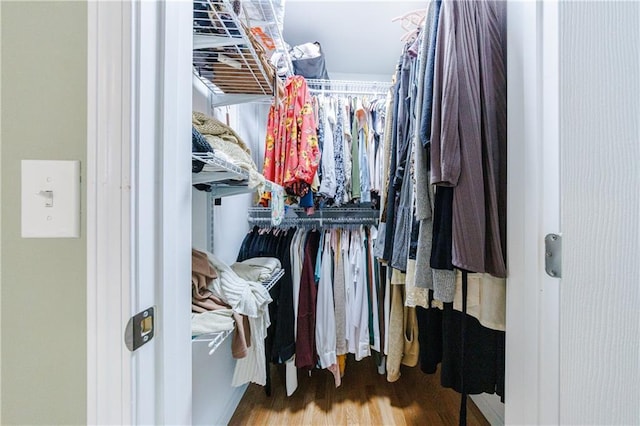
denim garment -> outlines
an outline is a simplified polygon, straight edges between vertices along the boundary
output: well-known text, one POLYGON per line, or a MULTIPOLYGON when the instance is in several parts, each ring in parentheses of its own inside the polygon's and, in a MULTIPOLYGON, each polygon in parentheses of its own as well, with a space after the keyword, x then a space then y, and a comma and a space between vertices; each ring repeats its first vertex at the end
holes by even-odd
POLYGON ((299 206, 305 208, 307 208, 314 207, 313 194, 313 193, 310 188, 304 196, 300 197, 299 202, 299 206))
POLYGON ((358 133, 359 145, 359 152, 360 174, 360 201, 364 203, 371 203, 370 182, 370 176, 368 162, 367 151, 365 146, 366 138, 364 128, 361 128, 358 133))
POLYGON ((395 173, 394 172, 393 185, 398 192, 401 188, 403 179, 405 175, 405 171, 408 155, 407 156, 410 139, 408 136, 410 123, 411 87, 412 84, 410 80, 411 70, 414 60, 406 51, 403 56, 402 67, 400 77, 400 83, 399 102, 397 103, 398 115, 397 137, 396 152, 397 150, 395 173))
POLYGON ((433 0, 434 8, 433 19, 429 36, 425 41, 428 41, 428 52, 423 89, 420 135, 420 139, 425 148, 431 139, 431 124, 433 100, 433 85, 434 75, 435 53, 436 43, 441 5, 441 0, 433 0))
POLYGON ((352 166, 351 173, 351 199, 359 199, 361 195, 360 192, 360 159, 359 146, 358 125, 356 116, 354 112, 355 108, 352 101, 350 110, 352 111, 351 116, 351 121, 352 125, 351 130, 351 162, 352 166))
MULTIPOLYGON (((395 222, 396 189, 393 182, 396 166, 397 152, 396 147, 398 140, 397 136, 398 120, 399 120, 397 107, 400 95, 400 81, 399 77, 394 88, 394 99, 393 103, 396 107, 392 109, 391 155, 389 169, 390 171, 385 204, 386 214, 384 244, 384 249, 382 259, 390 261, 393 248, 393 239, 395 222)), ((398 69, 397 75, 400 74, 398 69)))
MULTIPOLYGON (((395 221, 391 236, 392 242, 386 242, 392 245, 390 252, 391 266, 403 272, 406 271, 406 266, 411 228, 412 207, 409 202, 410 198, 410 191, 408 186, 413 184, 409 178, 409 160, 411 152, 411 130, 412 116, 411 112, 413 85, 411 80, 415 59, 406 51, 403 57, 403 65, 401 71, 398 110, 398 122, 396 148, 396 160, 394 178, 392 187, 394 191, 395 200, 395 221)), ((389 226, 386 231, 389 232, 389 226)))
MULTIPOLYGON (((400 193, 396 213, 396 220, 395 229, 393 237, 393 244, 391 260, 391 266, 396 269, 402 272, 406 272, 411 237, 411 233, 413 222, 413 204, 411 201, 411 195, 413 183, 410 178, 410 168, 406 168, 400 193)), ((412 148, 410 145, 408 155, 411 155, 412 148)))

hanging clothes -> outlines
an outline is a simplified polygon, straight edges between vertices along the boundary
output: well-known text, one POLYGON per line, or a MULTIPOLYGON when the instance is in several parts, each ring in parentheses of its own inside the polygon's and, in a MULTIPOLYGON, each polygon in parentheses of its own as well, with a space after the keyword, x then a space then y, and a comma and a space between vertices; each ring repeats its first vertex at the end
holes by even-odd
POLYGON ((390 268, 384 304, 389 307, 389 335, 384 338, 388 381, 398 380, 402 360, 413 363, 411 343, 416 335, 406 332, 416 322, 420 368, 427 374, 435 373, 440 365, 442 385, 462 393, 460 419, 463 424, 466 417, 466 395, 485 392, 504 396, 504 370, 505 240, 506 87, 503 54, 504 5, 499 2, 434 1, 429 2, 423 27, 414 41, 404 49, 398 65, 387 121, 389 142, 383 163, 381 235, 375 250, 390 268), (415 316, 403 309, 415 307, 415 316), (404 338, 395 330, 404 329, 404 338))
MULTIPOLYGON (((241 247, 236 265, 246 269, 246 265, 263 265, 260 260, 242 261, 245 257, 264 256, 270 253, 277 253, 286 272, 284 278, 270 292, 274 302, 270 304, 270 313, 274 319, 266 343, 267 360, 274 363, 284 363, 286 367, 287 394, 291 396, 297 387, 297 369, 312 370, 317 366, 328 369, 334 376, 336 386, 340 386, 345 368, 346 353, 353 353, 357 360, 382 352, 387 322, 384 306, 385 293, 377 258, 373 255, 373 246, 378 233, 376 227, 360 226, 356 228, 336 228, 320 232, 314 229, 254 229, 246 235, 241 247), (289 340, 277 336, 295 336, 295 345, 283 344, 289 340), (291 353, 287 348, 295 348, 295 354, 291 353)), ((402 340, 403 332, 401 328, 397 333, 402 340)))
POLYGON ((318 360, 315 335, 316 319, 317 288, 315 281, 315 275, 316 259, 319 247, 320 232, 315 231, 311 231, 307 238, 304 251, 304 256, 302 269, 297 320, 296 349, 296 368, 312 369, 316 364, 318 360))
POLYGON ((442 3, 437 40, 434 77, 431 146, 431 173, 432 183, 442 186, 454 187, 452 213, 452 264, 459 268, 474 272, 486 272, 498 277, 506 277, 505 256, 506 187, 504 178, 506 167, 506 83, 501 26, 501 6, 496 2, 454 2, 442 3))
POLYGON ((311 98, 304 78, 300 76, 288 77, 285 83, 286 95, 281 105, 272 104, 268 116, 265 155, 263 166, 263 174, 267 179, 283 186, 289 194, 303 197, 309 193, 317 171, 320 159, 320 154, 311 98))
POLYGON ((313 101, 317 108, 319 120, 317 132, 319 141, 322 147, 322 158, 319 170, 320 185, 317 194, 321 201, 315 204, 340 206, 346 203, 361 204, 373 203, 377 208, 379 201, 380 185, 384 146, 383 146, 385 95, 381 94, 376 96, 329 94, 320 93, 312 96, 313 101))
POLYGON ((329 370, 334 376, 335 384, 337 388, 342 383, 337 361, 337 354, 336 312, 334 303, 333 288, 332 252, 331 243, 331 231, 325 231, 321 243, 323 247, 321 256, 320 277, 318 284, 317 303, 316 309, 317 317, 315 332, 320 367, 329 370))

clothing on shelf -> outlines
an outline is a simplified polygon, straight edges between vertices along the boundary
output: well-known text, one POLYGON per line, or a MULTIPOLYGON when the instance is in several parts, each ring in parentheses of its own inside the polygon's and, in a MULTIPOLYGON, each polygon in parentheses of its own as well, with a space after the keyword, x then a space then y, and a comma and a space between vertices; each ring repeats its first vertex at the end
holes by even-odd
POLYGON ((268 257, 259 257, 247 259, 241 262, 236 262, 230 266, 237 275, 246 280, 260 282, 266 282, 281 269, 281 264, 280 259, 268 257))
MULTIPOLYGON (((203 136, 215 152, 216 157, 220 158, 249 172, 249 180, 248 184, 249 188, 254 188, 258 190, 263 190, 265 182, 264 176, 258 172, 257 166, 251 157, 251 152, 249 148, 239 135, 230 127, 216 119, 199 112, 193 112, 192 117, 192 127, 203 136)), ((200 171, 208 171, 209 165, 205 164, 200 171)))
MULTIPOLYGON (((213 153, 214 151, 209 143, 206 139, 199 131, 192 127, 192 153, 204 153, 209 152, 213 153)), ((192 173, 197 173, 201 172, 204 166, 204 163, 200 161, 194 159, 192 162, 192 173)))
MULTIPOLYGON (((192 249, 192 316, 191 320, 192 330, 192 336, 198 336, 203 334, 220 332, 233 330, 236 324, 243 325, 243 318, 238 314, 233 312, 230 306, 212 293, 209 289, 209 287, 213 280, 217 278, 217 272, 209 262, 205 253, 192 249)), ((233 344, 234 357, 239 357, 246 356, 241 349, 233 344)), ((242 346, 246 346, 243 342, 237 342, 242 346)))
MULTIPOLYGON (((266 366, 264 360, 264 341, 270 321, 268 307, 272 300, 267 290, 261 282, 243 279, 213 254, 199 251, 194 249, 192 253, 192 291, 193 295, 192 334, 197 335, 229 330, 229 319, 236 323, 232 344, 232 354, 237 360, 232 382, 233 387, 251 382, 262 385, 266 384, 266 366)), ((249 262, 249 264, 260 264, 275 272, 279 267, 279 262, 275 259, 249 262)))
POLYGON ((311 42, 293 46, 290 50, 290 54, 294 70, 294 74, 302 76, 306 78, 329 79, 329 76, 326 68, 324 56, 319 42, 311 42))

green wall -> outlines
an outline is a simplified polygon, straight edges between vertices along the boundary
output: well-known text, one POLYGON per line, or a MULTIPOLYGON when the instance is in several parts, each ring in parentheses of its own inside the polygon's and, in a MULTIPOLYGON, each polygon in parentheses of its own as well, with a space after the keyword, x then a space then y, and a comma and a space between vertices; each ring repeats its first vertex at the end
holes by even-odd
MULTIPOLYGON (((86 222, 83 214, 80 239, 22 239, 20 235, 20 160, 29 159, 81 160, 82 175, 86 176, 87 75, 87 4, 83 1, 3 2, 1 6, 1 175, 1 310, 1 376, 2 396, 0 424, 86 424, 86 222)), ((86 211, 86 194, 83 187, 82 212, 86 211)))

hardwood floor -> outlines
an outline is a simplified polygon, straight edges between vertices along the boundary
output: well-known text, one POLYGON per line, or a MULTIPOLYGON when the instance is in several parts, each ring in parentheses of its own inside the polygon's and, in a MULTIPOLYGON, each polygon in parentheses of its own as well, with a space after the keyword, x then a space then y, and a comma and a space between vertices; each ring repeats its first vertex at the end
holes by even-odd
MULTIPOLYGON (((272 395, 268 398, 262 386, 250 385, 229 424, 234 425, 458 425, 460 395, 451 389, 442 388, 439 383, 439 374, 426 375, 417 368, 402 367, 400 379, 394 383, 387 382, 386 376, 378 375, 371 357, 358 362, 350 358, 340 387, 336 389, 332 374, 325 370, 314 370, 311 378, 299 373, 298 381, 299 385, 293 396, 287 398, 284 383, 284 370, 279 366, 272 366, 272 395)), ((468 426, 490 425, 469 398, 468 403, 468 426)))

